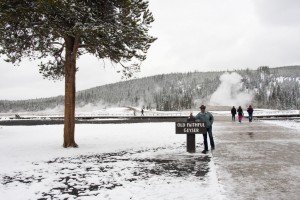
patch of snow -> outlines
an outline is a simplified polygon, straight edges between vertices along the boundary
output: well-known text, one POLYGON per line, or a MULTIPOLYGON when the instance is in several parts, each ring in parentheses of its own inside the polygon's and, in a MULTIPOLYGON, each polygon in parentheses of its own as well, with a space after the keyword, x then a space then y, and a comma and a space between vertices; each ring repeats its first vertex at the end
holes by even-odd
MULTIPOLYGON (((1 182, 0 187, 1 199, 36 199, 54 196, 60 199, 68 198, 75 199, 73 193, 84 191, 78 199, 169 199, 187 199, 194 200, 204 197, 208 199, 223 199, 220 190, 214 164, 209 155, 205 155, 198 153, 192 154, 186 153, 186 135, 176 135, 174 123, 143 123, 139 124, 80 124, 76 125, 75 135, 80 147, 76 148, 65 149, 61 146, 63 138, 63 125, 23 126, 0 126, 0 174, 1 182), (193 174, 182 176, 172 175, 173 171, 177 173, 175 168, 184 166, 190 158, 192 163, 198 163, 197 167, 192 164, 194 169, 205 167, 198 177, 193 174), (161 174, 156 174, 156 170, 163 170, 161 174), (179 165, 172 170, 172 165, 179 165), (161 164, 157 163, 162 160, 161 164), (166 170, 165 167, 171 168, 166 170)), ((197 134, 198 140, 202 142, 202 136, 197 134)), ((202 149, 198 143, 196 147, 202 149)), ((181 172, 186 173, 186 169, 181 172)))
POLYGON ((300 132, 300 121, 299 119, 297 120, 261 120, 265 123, 269 124, 276 125, 292 129, 297 130, 299 130, 299 134, 300 132))
POLYGON ((283 83, 284 79, 284 77, 280 76, 282 77, 277 77, 276 80, 277 82, 282 83, 283 83))

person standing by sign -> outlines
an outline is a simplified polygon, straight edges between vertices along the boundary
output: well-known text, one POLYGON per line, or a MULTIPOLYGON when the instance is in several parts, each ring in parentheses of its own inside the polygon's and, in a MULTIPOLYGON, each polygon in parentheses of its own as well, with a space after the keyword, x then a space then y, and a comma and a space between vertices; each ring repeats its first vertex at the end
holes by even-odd
MULTIPOLYGON (((203 135, 204 143, 204 150, 201 152, 205 154, 209 151, 208 150, 207 133, 208 133, 210 141, 211 149, 213 150, 215 149, 215 145, 212 133, 212 125, 214 121, 214 119, 213 115, 209 112, 205 112, 206 106, 202 105, 200 107, 201 112, 199 112, 195 117, 196 122, 197 120, 201 121, 206 122, 207 130, 206 134, 205 132, 203 135)), ((191 115, 192 117, 192 114, 191 115)))
POLYGON ((243 110, 240 105, 237 111, 238 115, 238 119, 241 124, 242 120, 242 119, 244 115, 243 110))
POLYGON ((236 110, 237 109, 233 106, 231 110, 232 117, 232 121, 235 121, 236 110))
POLYGON ((252 122, 253 116, 253 109, 251 105, 250 104, 247 110, 249 118, 249 122, 252 122))

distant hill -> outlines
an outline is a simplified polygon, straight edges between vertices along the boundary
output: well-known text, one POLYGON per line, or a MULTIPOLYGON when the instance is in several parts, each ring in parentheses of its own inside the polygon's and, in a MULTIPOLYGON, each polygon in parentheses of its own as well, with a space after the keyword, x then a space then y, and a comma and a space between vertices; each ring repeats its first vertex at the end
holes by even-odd
MULTIPOLYGON (((77 92, 76 97, 77 108, 89 104, 93 105, 116 106, 125 106, 144 107, 149 109, 166 110, 180 110, 194 108, 201 103, 209 103, 210 96, 214 93, 220 84, 219 76, 226 72, 236 72, 243 77, 240 91, 251 90, 255 91, 253 103, 256 107, 278 109, 299 109, 300 105, 300 66, 290 66, 274 68, 270 68, 266 66, 262 66, 255 70, 248 69, 244 70, 209 72, 199 72, 177 73, 166 74, 124 81, 112 84, 100 86, 77 92)), ((0 112, 17 112, 26 111, 30 112, 56 108, 64 105, 64 96, 37 99, 13 101, 8 101, 0 100, 0 112)))

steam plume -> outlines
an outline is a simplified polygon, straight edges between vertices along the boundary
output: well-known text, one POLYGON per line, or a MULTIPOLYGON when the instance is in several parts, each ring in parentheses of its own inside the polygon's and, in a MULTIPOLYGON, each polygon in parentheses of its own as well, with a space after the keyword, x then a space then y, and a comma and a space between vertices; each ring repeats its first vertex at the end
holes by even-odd
POLYGON ((242 76, 235 72, 231 73, 231 74, 226 72, 220 76, 220 79, 221 83, 217 89, 212 95, 210 101, 210 105, 221 106, 246 106, 250 104, 253 98, 253 92, 246 91, 242 91, 242 88, 243 84, 241 80, 242 80, 242 76))

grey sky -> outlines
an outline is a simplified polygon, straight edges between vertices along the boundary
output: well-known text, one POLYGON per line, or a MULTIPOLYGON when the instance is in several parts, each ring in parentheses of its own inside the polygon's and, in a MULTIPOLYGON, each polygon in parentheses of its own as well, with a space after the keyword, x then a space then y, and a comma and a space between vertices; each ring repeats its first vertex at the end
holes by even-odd
MULTIPOLYGON (((260 66, 265 65, 272 67, 300 64, 300 55, 299 51, 300 43, 300 1, 295 0, 171 0, 148 0, 155 19, 151 33, 159 39, 150 48, 147 59, 143 64, 140 73, 135 76, 140 77, 158 74, 176 72, 222 70, 249 68, 255 69, 260 66)), ((45 97, 64 94, 64 82, 56 82, 44 80, 38 72, 38 68, 36 63, 24 61, 18 68, 4 62, 1 57, 0 66, 0 99, 23 99, 45 97)), ((111 68, 108 61, 104 69, 103 61, 90 56, 83 56, 78 62, 79 71, 77 75, 77 91, 105 84, 120 81, 120 75, 116 73, 116 69, 111 68)))

